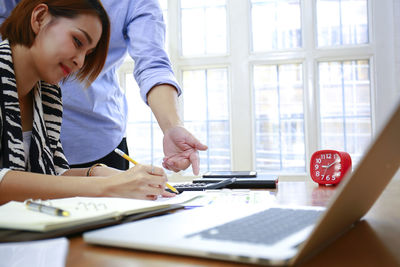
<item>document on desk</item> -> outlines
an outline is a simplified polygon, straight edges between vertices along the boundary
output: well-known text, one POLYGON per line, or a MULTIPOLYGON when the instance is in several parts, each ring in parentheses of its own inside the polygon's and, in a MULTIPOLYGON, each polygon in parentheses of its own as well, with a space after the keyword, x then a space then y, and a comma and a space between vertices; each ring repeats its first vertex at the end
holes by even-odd
POLYGON ((202 198, 204 195, 204 191, 185 191, 173 197, 160 197, 154 202, 160 202, 166 204, 178 204, 184 206, 193 201, 196 199, 202 198))
POLYGON ((69 244, 67 238, 63 237, 63 238, 50 239, 46 240, 23 242, 4 243, 0 245, 0 266, 4 266, 23 267, 27 266, 46 267, 50 266, 55 267, 61 267, 65 266, 68 249, 69 244))
POLYGON ((111 219, 117 221, 127 216, 149 211, 163 210, 171 205, 167 203, 160 203, 153 201, 122 198, 114 198, 100 197, 96 198, 86 197, 75 197, 71 198, 65 198, 48 200, 50 206, 58 208, 68 212, 70 216, 56 216, 28 209, 23 202, 12 201, 0 206, 0 228, 9 229, 25 230, 43 232, 91 223, 96 223, 102 220, 111 219))
POLYGON ((172 198, 160 198, 156 201, 165 202, 171 204, 173 203, 182 205, 186 207, 197 207, 211 205, 244 205, 242 204, 251 205, 264 205, 273 203, 275 201, 275 197, 268 191, 259 190, 239 189, 223 189, 221 190, 191 191, 186 191, 172 198))

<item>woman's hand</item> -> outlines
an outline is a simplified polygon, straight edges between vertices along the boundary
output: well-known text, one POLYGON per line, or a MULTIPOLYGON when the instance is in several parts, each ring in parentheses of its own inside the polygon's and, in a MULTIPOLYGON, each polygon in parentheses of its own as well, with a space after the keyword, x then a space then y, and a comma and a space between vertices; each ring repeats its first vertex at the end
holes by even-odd
POLYGON ((111 197, 121 197, 141 199, 154 200, 160 195, 166 197, 171 197, 176 195, 165 191, 165 187, 167 180, 167 176, 162 168, 139 164, 128 170, 106 178, 103 183, 103 191, 101 195, 111 197))

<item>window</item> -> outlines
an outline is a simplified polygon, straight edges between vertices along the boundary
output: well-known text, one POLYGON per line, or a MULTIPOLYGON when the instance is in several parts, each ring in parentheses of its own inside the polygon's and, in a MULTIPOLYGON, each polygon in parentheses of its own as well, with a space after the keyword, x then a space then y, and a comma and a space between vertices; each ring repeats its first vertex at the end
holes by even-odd
POLYGON ((226 68, 209 68, 211 69, 187 70, 183 71, 183 75, 182 84, 185 89, 185 93, 183 96, 185 127, 195 135, 198 139, 207 144, 209 148, 205 154, 201 156, 201 162, 203 169, 220 170, 230 170, 230 130, 228 100, 229 99, 228 90, 228 72, 226 68))
POLYGON ((337 1, 323 0, 318 0, 317 3, 318 38, 318 47, 335 46, 348 45, 367 44, 369 40, 368 24, 368 1, 364 0, 341 0, 337 1))
POLYGON ((130 103, 130 107, 135 107, 128 110, 128 115, 127 136, 129 153, 135 158, 139 158, 141 163, 150 164, 161 166, 162 160, 164 156, 162 147, 162 141, 163 135, 154 116, 148 106, 145 104, 140 96, 138 87, 131 72, 133 67, 133 63, 129 64, 124 63, 127 70, 123 77, 124 84, 125 88, 129 88, 126 92, 126 97, 130 103))
POLYGON ((272 50, 283 49, 300 48, 302 45, 301 22, 301 11, 300 0, 283 0, 277 1, 251 0, 251 19, 253 48, 252 51, 257 52, 272 50))
POLYGON ((226 42, 226 4, 225 0, 181 0, 181 23, 182 35, 181 54, 185 56, 203 55, 222 54, 226 54, 227 49, 226 42))
POLYGON ((319 91, 321 138, 321 147, 330 147, 349 152, 356 163, 358 161, 370 141, 372 131, 371 127, 370 74, 369 60, 359 60, 357 61, 327 62, 319 62, 319 91))
POLYGON ((303 85, 302 64, 282 64, 280 65, 255 65, 253 78, 255 94, 254 100, 255 116, 255 132, 256 170, 287 172, 287 170, 295 172, 305 172, 304 112, 303 99, 303 85))
MULTIPOLYGON (((387 25, 393 25, 393 3, 380 4, 370 0, 248 0, 244 1, 228 0, 160 0, 167 23, 167 45, 175 73, 185 92, 180 99, 182 115, 187 128, 198 138, 209 146, 209 151, 200 152, 202 173, 208 170, 245 170, 254 169, 260 172, 276 173, 284 176, 307 173, 309 159, 314 151, 321 149, 335 149, 349 152, 353 160, 353 166, 357 164, 375 133, 384 120, 398 94, 396 73, 400 65, 393 60, 400 57, 394 51, 394 31, 380 31, 387 25)), ((127 96, 135 110, 130 112, 130 122, 127 135, 130 148, 143 162, 161 164, 162 154, 162 134, 154 118, 135 90, 127 90, 127 96)), ((129 87, 135 87, 131 73, 132 62, 127 62, 121 69, 121 83, 129 87)))

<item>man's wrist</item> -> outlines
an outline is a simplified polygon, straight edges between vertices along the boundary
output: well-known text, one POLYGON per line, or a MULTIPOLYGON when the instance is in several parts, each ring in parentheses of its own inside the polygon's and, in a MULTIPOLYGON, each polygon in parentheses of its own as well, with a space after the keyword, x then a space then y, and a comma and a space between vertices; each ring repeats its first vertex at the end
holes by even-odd
POLYGON ((169 131, 176 128, 185 128, 183 123, 181 122, 175 122, 177 123, 172 123, 166 126, 165 125, 163 130, 162 128, 164 135, 169 131))
POLYGON ((149 105, 157 120, 160 127, 164 134, 170 129, 179 126, 183 126, 183 123, 179 115, 178 108, 178 98, 176 89, 174 86, 167 84, 161 84, 156 86, 151 89, 148 95, 148 101, 149 105))

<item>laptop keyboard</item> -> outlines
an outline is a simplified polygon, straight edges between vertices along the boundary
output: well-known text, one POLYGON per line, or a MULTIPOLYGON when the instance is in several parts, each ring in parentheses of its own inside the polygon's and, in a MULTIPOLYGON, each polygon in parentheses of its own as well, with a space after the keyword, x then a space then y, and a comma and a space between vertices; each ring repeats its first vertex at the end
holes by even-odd
POLYGON ((253 243, 269 245, 273 244, 294 233, 310 225, 314 224, 323 211, 311 210, 286 209, 278 208, 273 208, 239 219, 211 228, 193 234, 187 235, 187 237, 200 236, 205 239, 212 239, 230 241, 253 243))

